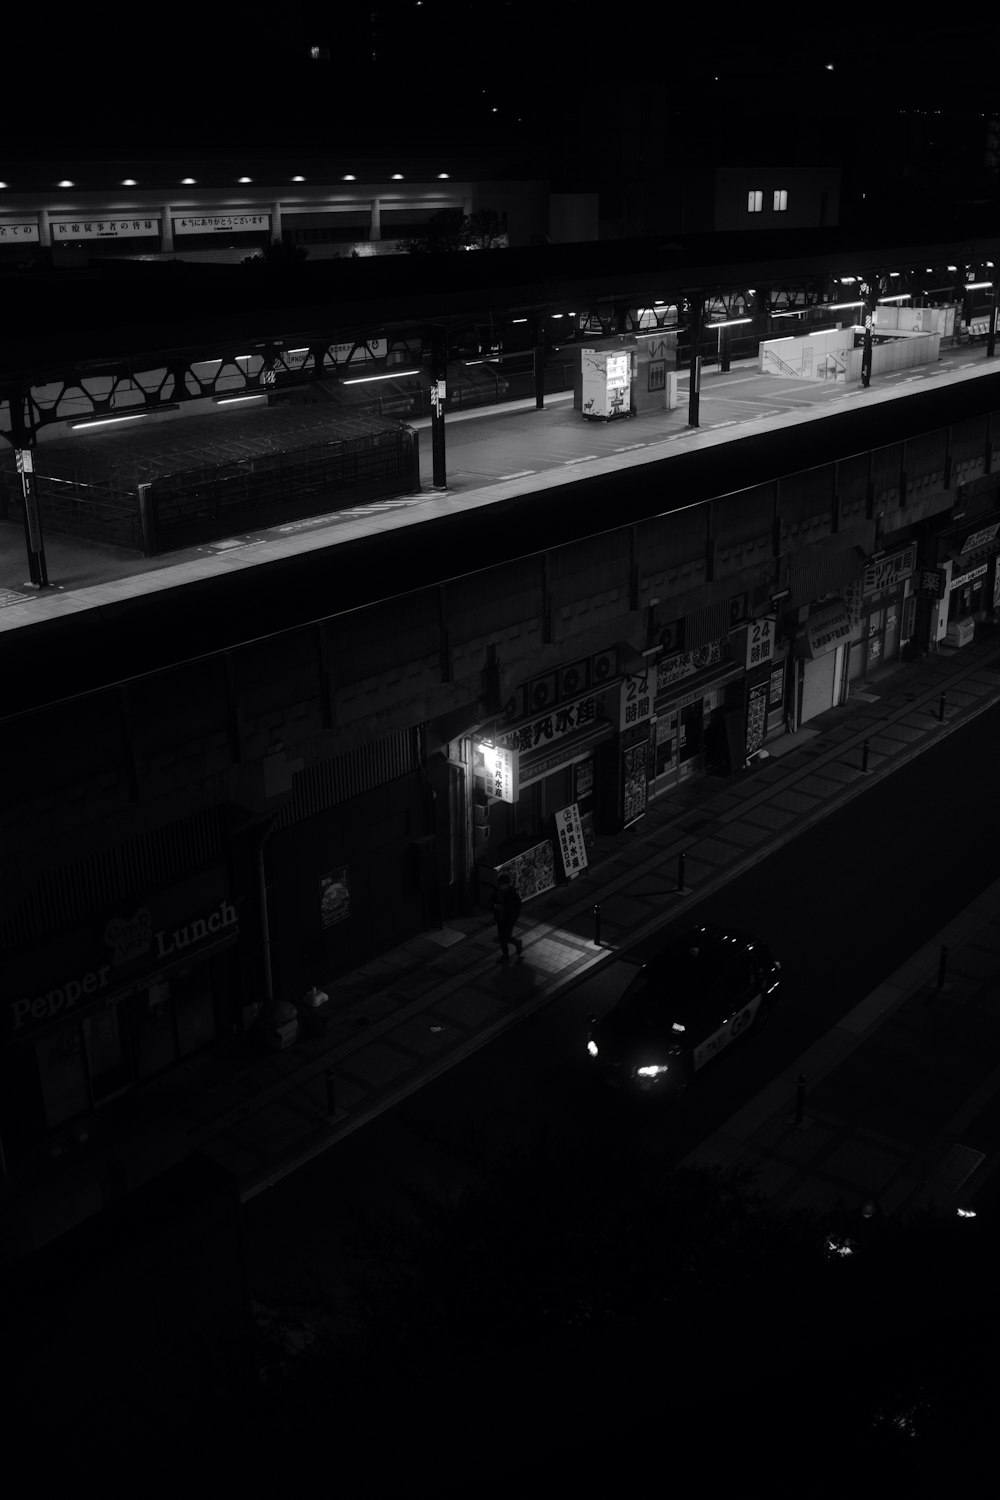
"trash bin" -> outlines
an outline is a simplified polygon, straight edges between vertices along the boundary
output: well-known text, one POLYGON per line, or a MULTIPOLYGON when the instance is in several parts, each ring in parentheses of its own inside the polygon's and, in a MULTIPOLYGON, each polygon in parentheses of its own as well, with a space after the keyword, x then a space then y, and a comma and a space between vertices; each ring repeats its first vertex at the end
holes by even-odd
POLYGON ((261 1039, 270 1050, 281 1050, 294 1044, 297 1039, 299 1031, 299 1018, 295 1007, 288 1002, 278 1001, 259 1018, 258 1026, 261 1039))
POLYGON ((330 1011, 329 994, 312 985, 299 1002, 298 1013, 301 1034, 304 1040, 323 1035, 326 1029, 330 1011))

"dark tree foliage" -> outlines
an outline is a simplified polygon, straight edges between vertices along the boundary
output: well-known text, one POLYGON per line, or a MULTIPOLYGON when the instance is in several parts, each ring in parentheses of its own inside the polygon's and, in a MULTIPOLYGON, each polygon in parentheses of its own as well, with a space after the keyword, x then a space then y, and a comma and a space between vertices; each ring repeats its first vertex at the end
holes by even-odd
POLYGON ((299 266, 308 258, 308 247, 296 244, 282 236, 275 240, 268 241, 258 253, 244 258, 243 265, 272 269, 284 269, 299 266))
POLYGON ((479 210, 467 216, 461 208, 446 208, 434 214, 428 222, 426 234, 400 242, 404 252, 416 254, 451 253, 460 251, 494 249, 502 246, 504 230, 500 217, 494 210, 479 210))

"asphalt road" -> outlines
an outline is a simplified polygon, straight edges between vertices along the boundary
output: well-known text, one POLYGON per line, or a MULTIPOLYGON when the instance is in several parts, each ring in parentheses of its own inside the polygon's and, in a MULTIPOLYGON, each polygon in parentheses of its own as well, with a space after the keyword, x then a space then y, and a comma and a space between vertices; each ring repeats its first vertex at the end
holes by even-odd
POLYGON ((302 1299, 317 1282, 337 1295, 340 1251, 358 1218, 373 1209, 406 1213, 407 1191, 415 1187, 448 1196, 478 1177, 483 1162, 517 1146, 557 1139, 581 1147, 612 1132, 626 1149, 631 1141, 654 1147, 669 1161, 682 1158, 880 983, 995 878, 1000 804, 985 792, 991 787, 1000 717, 999 705, 922 755, 688 913, 683 922, 706 919, 736 925, 768 941, 783 963, 784 999, 766 1032, 724 1052, 679 1103, 633 1111, 615 1094, 595 1087, 584 1050, 588 1014, 610 1007, 654 939, 607 965, 419 1093, 244 1207, 250 1284, 255 1296, 274 1305, 302 1299))

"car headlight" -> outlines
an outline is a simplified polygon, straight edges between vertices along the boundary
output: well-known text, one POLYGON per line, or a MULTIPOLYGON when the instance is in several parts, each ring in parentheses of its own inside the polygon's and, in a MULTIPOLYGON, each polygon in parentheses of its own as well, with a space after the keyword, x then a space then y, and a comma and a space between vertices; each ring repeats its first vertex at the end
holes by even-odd
POLYGON ((659 1076, 668 1072, 668 1065, 644 1065, 636 1069, 636 1076, 646 1078, 654 1078, 659 1076))
POLYGON ((597 1057, 599 1049, 596 1043, 593 1039, 589 1039, 587 1043, 587 1051, 591 1057, 597 1057))

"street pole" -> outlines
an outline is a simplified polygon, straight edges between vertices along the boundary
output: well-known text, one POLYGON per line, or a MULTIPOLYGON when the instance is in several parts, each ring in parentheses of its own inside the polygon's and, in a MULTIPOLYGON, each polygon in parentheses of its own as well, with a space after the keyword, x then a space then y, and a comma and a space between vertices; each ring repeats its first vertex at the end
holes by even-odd
POLYGON ((431 402, 432 458, 432 483, 434 489, 442 490, 447 489, 445 442, 444 402, 446 395, 447 352, 443 328, 435 328, 432 332, 432 379, 431 402))
POLYGON ((24 526, 29 568, 29 581, 32 587, 44 588, 49 586, 42 531, 41 514, 38 500, 32 447, 25 447, 16 449, 16 464, 21 478, 24 519, 24 526))
POLYGON ((699 427, 699 412, 702 328, 704 301, 704 294, 700 289, 692 300, 691 345, 690 357, 691 361, 689 393, 689 402, 688 427, 699 427))
POLYGON ((540 318, 532 319, 533 336, 533 378, 536 410, 544 409, 544 375, 545 361, 544 324, 540 318))

